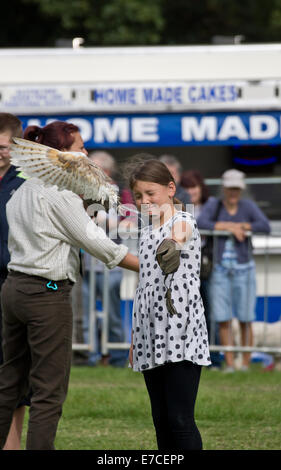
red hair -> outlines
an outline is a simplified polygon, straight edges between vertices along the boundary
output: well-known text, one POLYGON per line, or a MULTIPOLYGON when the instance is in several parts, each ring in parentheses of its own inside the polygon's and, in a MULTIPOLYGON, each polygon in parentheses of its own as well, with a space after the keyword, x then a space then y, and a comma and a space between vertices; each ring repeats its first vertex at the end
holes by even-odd
POLYGON ((24 139, 30 140, 59 150, 65 149, 68 150, 71 146, 74 141, 73 133, 79 132, 79 128, 75 125, 70 123, 59 121, 55 121, 41 128, 38 126, 33 125, 26 128, 24 132, 24 139))
POLYGON ((209 196, 209 192, 207 187, 201 174, 198 170, 188 170, 190 171, 185 171, 182 175, 181 180, 181 184, 184 188, 188 188, 198 186, 202 187, 201 188, 201 203, 205 203, 207 200, 209 196))

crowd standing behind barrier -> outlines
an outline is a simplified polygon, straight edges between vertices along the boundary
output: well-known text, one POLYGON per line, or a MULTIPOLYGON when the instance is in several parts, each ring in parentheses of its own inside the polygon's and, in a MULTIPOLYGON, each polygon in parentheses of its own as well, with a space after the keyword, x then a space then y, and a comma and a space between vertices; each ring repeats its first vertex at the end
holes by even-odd
MULTIPOLYGON (((277 358, 281 353, 281 337, 280 318, 277 318, 275 323, 268 323, 267 313, 268 309, 267 289, 268 279, 268 245, 270 227, 266 218, 252 201, 248 201, 252 210, 255 205, 255 212, 260 218, 260 224, 253 227, 253 232, 258 231, 254 234, 249 230, 244 230, 243 254, 250 264, 242 267, 251 268, 240 274, 244 275, 245 287, 244 291, 251 295, 245 296, 241 303, 247 322, 240 322, 240 335, 237 326, 237 293, 241 288, 241 284, 231 286, 238 261, 233 258, 233 247, 237 241, 232 230, 214 230, 215 224, 212 225, 212 230, 200 229, 203 245, 209 237, 213 244, 213 263, 217 269, 216 255, 225 243, 228 249, 224 258, 224 269, 228 269, 229 277, 228 281, 229 285, 228 308, 233 309, 227 321, 227 333, 221 341, 218 334, 219 324, 214 313, 217 302, 221 302, 224 290, 219 287, 219 281, 214 276, 209 279, 201 279, 201 285, 206 286, 204 298, 204 286, 201 294, 204 302, 208 324, 209 338, 213 367, 220 368, 222 352, 226 361, 226 371, 233 371, 238 352, 240 359, 243 354, 243 360, 240 366, 243 370, 247 370, 251 358, 255 353, 272 354, 277 358), (263 253, 264 262, 259 261, 259 276, 263 278, 263 303, 264 316, 258 322, 254 322, 254 332, 252 328, 252 323, 255 319, 256 294, 255 285, 255 278, 256 274, 252 246, 252 240, 253 234, 256 240, 265 241, 263 253), (250 282, 253 290, 248 290, 250 282), (247 316, 250 312, 251 318, 247 316), (274 339, 269 339, 272 335, 274 339), (214 291, 216 296, 214 300, 214 291), (250 300, 251 304, 248 310, 250 300)), ((122 309, 123 325, 126 330, 125 341, 113 343, 109 341, 107 328, 108 320, 108 303, 109 287, 107 279, 109 274, 105 272, 104 281, 102 312, 97 312, 95 306, 95 298, 90 296, 89 314, 91 319, 90 326, 93 333, 96 316, 103 319, 102 324, 102 350, 104 354, 108 354, 108 349, 128 349, 130 345, 130 337, 132 300, 137 282, 137 274, 123 270, 122 282, 120 288, 122 309)), ((130 227, 129 231, 120 231, 122 242, 129 245, 130 251, 137 252, 138 246, 137 239, 138 235, 137 230, 130 227)), ((74 344, 72 349, 91 349, 95 347, 92 341, 85 345, 74 344)), ((198 218, 200 213, 190 190, 189 194, 190 202, 194 204, 194 214, 198 218)), ((210 198, 205 211, 209 211, 208 207, 214 203, 214 198, 210 198)), ((182 180, 182 186, 184 186, 184 176, 191 178, 192 174, 184 173, 182 180)), ((89 272, 93 286, 95 281, 94 276, 89 272)), ((277 238, 279 234, 271 234, 270 239, 277 238)), ((188 191, 188 183, 184 187, 188 191)), ((96 262, 92 260, 92 267, 96 262)), ((229 175, 233 178, 233 173, 229 175)))

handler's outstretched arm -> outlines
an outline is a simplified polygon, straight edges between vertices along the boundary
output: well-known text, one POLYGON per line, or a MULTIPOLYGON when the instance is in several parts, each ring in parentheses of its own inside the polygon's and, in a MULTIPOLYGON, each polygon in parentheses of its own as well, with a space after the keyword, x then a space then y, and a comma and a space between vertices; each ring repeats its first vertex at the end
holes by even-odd
POLYGON ((131 270, 137 272, 139 272, 139 260, 136 256, 129 253, 127 253, 127 254, 122 260, 119 264, 120 267, 123 268, 131 270))

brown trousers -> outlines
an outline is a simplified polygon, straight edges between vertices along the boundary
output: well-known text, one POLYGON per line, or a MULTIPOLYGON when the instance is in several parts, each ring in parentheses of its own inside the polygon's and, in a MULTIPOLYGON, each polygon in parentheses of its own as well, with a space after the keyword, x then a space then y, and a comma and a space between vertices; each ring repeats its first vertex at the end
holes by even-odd
POLYGON ((3 314, 3 348, 4 362, 0 369, 0 449, 4 446, 9 430, 13 413, 20 399, 24 397, 30 386, 32 393, 29 417, 26 450, 53 450, 58 423, 62 412, 62 406, 66 397, 71 363, 72 345, 72 313, 70 297, 72 284, 69 280, 56 282, 57 290, 47 287, 48 280, 43 278, 14 272, 9 274, 2 288, 1 295, 3 314))

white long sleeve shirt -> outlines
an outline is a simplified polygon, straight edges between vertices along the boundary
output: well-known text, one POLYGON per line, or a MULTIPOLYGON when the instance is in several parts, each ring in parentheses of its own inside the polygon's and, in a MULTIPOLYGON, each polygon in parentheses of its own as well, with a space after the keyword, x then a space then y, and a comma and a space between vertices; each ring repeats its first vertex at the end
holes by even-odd
POLYGON ((77 195, 67 190, 59 191, 56 186, 47 187, 37 179, 33 178, 26 181, 15 193, 7 204, 7 216, 9 227, 8 247, 11 259, 8 265, 8 270, 23 272, 30 275, 35 275, 52 280, 58 280, 69 279, 75 283, 78 279, 80 263, 79 256, 79 247, 100 260, 110 269, 118 265, 128 252, 128 248, 123 245, 118 245, 108 238, 103 230, 94 223, 84 209, 82 199, 77 195))

